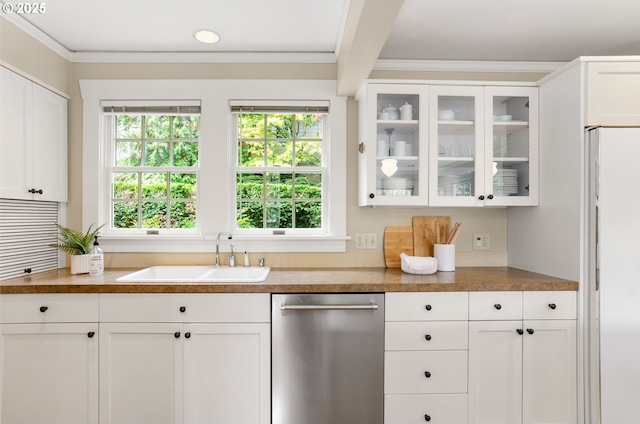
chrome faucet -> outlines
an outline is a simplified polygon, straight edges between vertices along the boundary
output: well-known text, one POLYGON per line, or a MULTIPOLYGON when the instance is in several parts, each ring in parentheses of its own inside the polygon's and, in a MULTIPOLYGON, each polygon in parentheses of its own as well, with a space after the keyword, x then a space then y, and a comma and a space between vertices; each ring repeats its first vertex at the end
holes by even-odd
POLYGON ((219 252, 219 246, 220 236, 222 235, 226 235, 228 240, 232 239, 232 235, 230 233, 226 232, 220 232, 222 233, 218 233, 216 240, 216 250, 215 267, 220 267, 219 252))

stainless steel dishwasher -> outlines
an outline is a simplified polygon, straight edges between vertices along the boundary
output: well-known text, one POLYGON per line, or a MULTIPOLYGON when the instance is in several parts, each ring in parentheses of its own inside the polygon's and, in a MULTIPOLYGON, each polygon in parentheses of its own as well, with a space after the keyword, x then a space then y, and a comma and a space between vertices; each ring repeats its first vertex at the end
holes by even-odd
POLYGON ((272 294, 272 424, 383 424, 384 336, 384 294, 272 294))

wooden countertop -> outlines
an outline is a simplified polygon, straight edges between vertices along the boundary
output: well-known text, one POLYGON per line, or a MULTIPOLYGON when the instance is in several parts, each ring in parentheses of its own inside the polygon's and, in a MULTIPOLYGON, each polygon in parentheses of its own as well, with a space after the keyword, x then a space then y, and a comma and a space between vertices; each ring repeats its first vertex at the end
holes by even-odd
POLYGON ((76 275, 70 274, 68 269, 54 270, 0 282, 0 294, 77 293, 256 293, 383 292, 467 291, 505 291, 578 290, 578 282, 571 281, 508 267, 458 267, 455 272, 440 272, 430 275, 417 275, 407 274, 396 268, 356 268, 272 269, 269 276, 265 282, 253 284, 171 283, 116 283, 115 279, 139 269, 109 269, 102 276, 76 275))

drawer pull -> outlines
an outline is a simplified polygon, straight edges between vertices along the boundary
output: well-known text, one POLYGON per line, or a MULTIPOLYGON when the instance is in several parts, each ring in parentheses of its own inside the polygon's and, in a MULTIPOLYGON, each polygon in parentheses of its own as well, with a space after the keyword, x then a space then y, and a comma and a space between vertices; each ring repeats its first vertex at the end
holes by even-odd
POLYGON ((185 334, 185 338, 189 339, 191 337, 191 333, 190 332, 186 332, 185 334))
POLYGON ((425 421, 429 422, 430 420, 431 422, 431 417, 427 414, 425 414, 424 417, 425 421))
POLYGON ((42 306, 39 308, 40 312, 44 313, 45 312, 49 309, 48 308, 47 306, 42 306))
POLYGON ((425 337, 426 340, 429 341, 433 338, 432 337, 430 334, 426 334, 425 337))
POLYGON ((175 338, 179 338, 181 334, 180 332, 175 332, 174 335, 175 338))
POLYGON ((552 303, 548 305, 550 309, 555 310, 557 306, 556 305, 555 303, 552 303))
POLYGON ((431 373, 429 371, 425 371, 424 374, 426 378, 430 378, 431 377, 431 373))
POLYGON ((91 331, 92 332, 88 332, 87 335, 89 338, 93 338, 95 334, 95 332, 91 331))
POLYGON ((523 335, 524 332, 523 329, 518 329, 516 330, 519 335, 523 335))
POLYGON ((502 307, 501 304, 495 304, 494 306, 496 310, 501 310, 502 307))
POLYGON ((186 307, 185 306, 181 306, 179 309, 180 312, 183 313, 186 311, 186 307))
POLYGON ((431 311, 432 310, 432 306, 430 304, 426 304, 428 305, 425 305, 425 309, 428 311, 431 311))
POLYGON ((534 330, 530 328, 526 330, 528 334, 532 335, 533 333, 534 335, 534 330))

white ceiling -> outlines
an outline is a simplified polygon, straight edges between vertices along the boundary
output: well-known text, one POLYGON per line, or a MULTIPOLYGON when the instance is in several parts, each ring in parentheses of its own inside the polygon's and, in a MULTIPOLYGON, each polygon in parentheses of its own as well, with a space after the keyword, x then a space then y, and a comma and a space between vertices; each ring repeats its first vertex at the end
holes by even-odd
MULTIPOLYGON (((393 68, 416 69, 416 63, 443 61, 485 61, 542 63, 571 61, 579 56, 640 54, 640 0, 307 0, 185 0, 180 2, 165 0, 59 0, 45 3, 46 11, 40 14, 5 13, 1 15, 73 61, 158 61, 159 54, 166 61, 265 61, 338 63, 339 92, 352 92, 359 79, 366 78, 374 67, 393 64, 393 68), (194 41, 193 32, 207 28, 218 33, 222 40, 217 44, 207 45, 194 41)), ((18 0, 0 0, 0 3, 18 4, 18 0)))
MULTIPOLYGON (((20 16, 72 52, 274 52, 337 53, 344 27, 349 0, 187 0, 182 2, 166 0, 60 0, 46 3, 46 12, 20 16), (207 45, 196 42, 192 35, 197 29, 211 29, 221 34, 220 44, 207 45)), ((640 54, 640 0, 405 0, 403 5, 378 58, 402 60, 569 61, 582 55, 640 54)), ((381 3, 387 0, 350 0, 381 3)), ((1 1, 16 4, 14 0, 1 1)))

